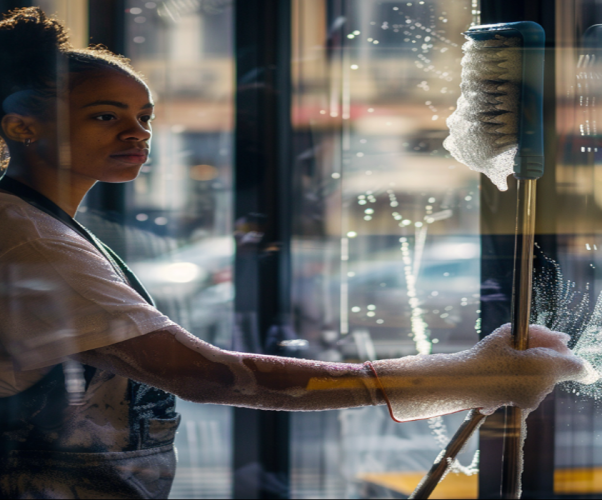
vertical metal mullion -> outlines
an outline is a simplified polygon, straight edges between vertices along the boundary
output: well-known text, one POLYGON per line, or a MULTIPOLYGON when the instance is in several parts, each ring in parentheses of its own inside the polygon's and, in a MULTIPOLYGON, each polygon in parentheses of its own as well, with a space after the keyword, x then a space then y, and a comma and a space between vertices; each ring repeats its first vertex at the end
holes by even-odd
MULTIPOLYGON (((557 240, 555 232, 556 218, 554 211, 556 142, 555 114, 556 108, 554 49, 555 39, 555 12, 545 0, 481 0, 481 24, 489 24, 529 20, 537 22, 543 26, 546 32, 545 88, 544 92, 545 152, 546 170, 544 176, 538 183, 538 203, 536 229, 536 240, 546 255, 552 258, 556 257, 557 240)), ((513 179, 509 179, 510 190, 502 194, 484 177, 481 184, 481 206, 482 294, 481 313, 483 334, 487 335, 502 324, 510 321, 510 299, 512 292, 512 281, 516 192, 516 184, 513 179)), ((554 494, 554 456, 555 422, 554 397, 552 393, 528 419, 528 433, 524 448, 523 498, 552 498, 554 494)), ((480 431, 480 441, 481 459, 479 481, 479 498, 500 498, 502 446, 503 411, 499 411, 486 420, 480 431)))
MULTIPOLYGON (((239 238, 235 261, 235 308, 237 320, 237 333, 244 339, 257 339, 237 346, 251 352, 278 354, 277 340, 279 329, 290 324, 290 247, 291 229, 290 98, 291 0, 239 0, 235 2, 236 92, 235 167, 235 209, 236 231, 240 235, 253 230, 263 235, 258 244, 245 243, 239 238)), ((234 498, 287 498, 289 494, 289 417, 287 413, 235 408, 234 413, 234 498)))

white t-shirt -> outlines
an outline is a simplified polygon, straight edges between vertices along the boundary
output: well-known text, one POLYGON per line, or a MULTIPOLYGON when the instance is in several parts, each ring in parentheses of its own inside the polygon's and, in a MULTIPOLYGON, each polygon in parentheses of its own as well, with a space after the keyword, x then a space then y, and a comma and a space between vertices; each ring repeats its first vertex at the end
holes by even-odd
POLYGON ((56 365, 72 354, 106 346, 158 330, 174 324, 170 319, 148 304, 115 270, 102 254, 87 240, 58 220, 13 195, 0 191, 0 397, 11 396, 28 388, 38 381, 56 365))

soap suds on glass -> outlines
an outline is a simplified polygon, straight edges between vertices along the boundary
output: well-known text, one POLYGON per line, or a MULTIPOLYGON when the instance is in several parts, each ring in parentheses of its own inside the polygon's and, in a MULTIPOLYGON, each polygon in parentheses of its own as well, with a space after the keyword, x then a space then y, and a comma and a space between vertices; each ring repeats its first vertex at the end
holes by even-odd
MULTIPOLYGON (((593 378, 602 374, 602 293, 599 294, 592 309, 591 307, 589 283, 585 285, 584 290, 579 289, 574 282, 565 278, 558 263, 544 254, 536 244, 536 250, 542 264, 534 274, 531 323, 542 325, 554 330, 565 332, 571 337, 568 346, 577 356, 586 361, 593 378)), ((589 397, 597 401, 602 400, 602 379, 598 379, 595 383, 586 384, 572 381, 562 384, 563 390, 577 395, 589 397)))

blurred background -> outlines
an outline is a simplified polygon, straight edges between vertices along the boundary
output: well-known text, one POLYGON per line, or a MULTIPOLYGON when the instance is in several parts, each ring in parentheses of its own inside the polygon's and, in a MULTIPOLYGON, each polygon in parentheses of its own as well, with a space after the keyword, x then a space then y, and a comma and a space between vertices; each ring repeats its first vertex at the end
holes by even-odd
MULTIPOLYGON (((171 0, 0 0, 0 10, 36 4, 68 23, 75 46, 99 43, 127 56, 146 77, 157 105, 151 157, 137 180, 126 185, 97 185, 87 198, 77 218, 125 258, 154 297, 160 310, 198 337, 226 349, 344 362, 465 350, 509 318, 516 186, 502 194, 486 179, 453 160, 442 145, 459 93, 463 32, 473 24, 534 19, 546 28, 546 174, 539 187, 538 264, 554 258, 575 291, 595 302, 601 283, 597 268, 602 197, 597 121, 600 75, 596 65, 584 71, 581 57, 599 50, 582 42, 587 28, 602 21, 602 0, 171 0)), ((178 401, 183 420, 177 439, 179 462, 172 498, 406 498, 464 418, 463 414, 395 425, 384 407, 309 413, 262 412, 178 401)), ((532 415, 526 451, 525 498, 596 497, 602 494, 602 424, 595 398, 558 390, 532 415)), ((460 463, 433 494, 437 498, 499 498, 500 416, 494 415, 460 455, 460 463)))

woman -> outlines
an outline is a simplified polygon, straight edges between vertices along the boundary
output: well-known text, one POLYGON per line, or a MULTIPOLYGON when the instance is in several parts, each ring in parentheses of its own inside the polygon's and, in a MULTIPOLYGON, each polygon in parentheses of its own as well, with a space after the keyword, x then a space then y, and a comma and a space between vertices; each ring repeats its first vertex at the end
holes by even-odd
POLYGON ((531 349, 519 353, 510 348, 509 327, 505 326, 468 351, 450 355, 418 356, 353 365, 227 352, 200 341, 156 310, 146 291, 120 259, 72 218, 86 193, 97 182, 124 182, 134 180, 149 155, 153 102, 147 85, 125 60, 102 49, 75 50, 70 47, 64 27, 35 7, 13 11, 0 25, 0 65, 1 136, 9 150, 8 172, 0 182, 0 308, 3 317, 0 326, 0 495, 8 497, 123 498, 165 497, 169 491, 175 466, 173 439, 180 418, 174 410, 174 394, 189 401, 291 411, 321 410, 387 404, 398 420, 411 420, 478 407, 489 411, 508 403, 532 410, 559 380, 587 380, 585 365, 566 348, 567 335, 532 327, 531 349))

